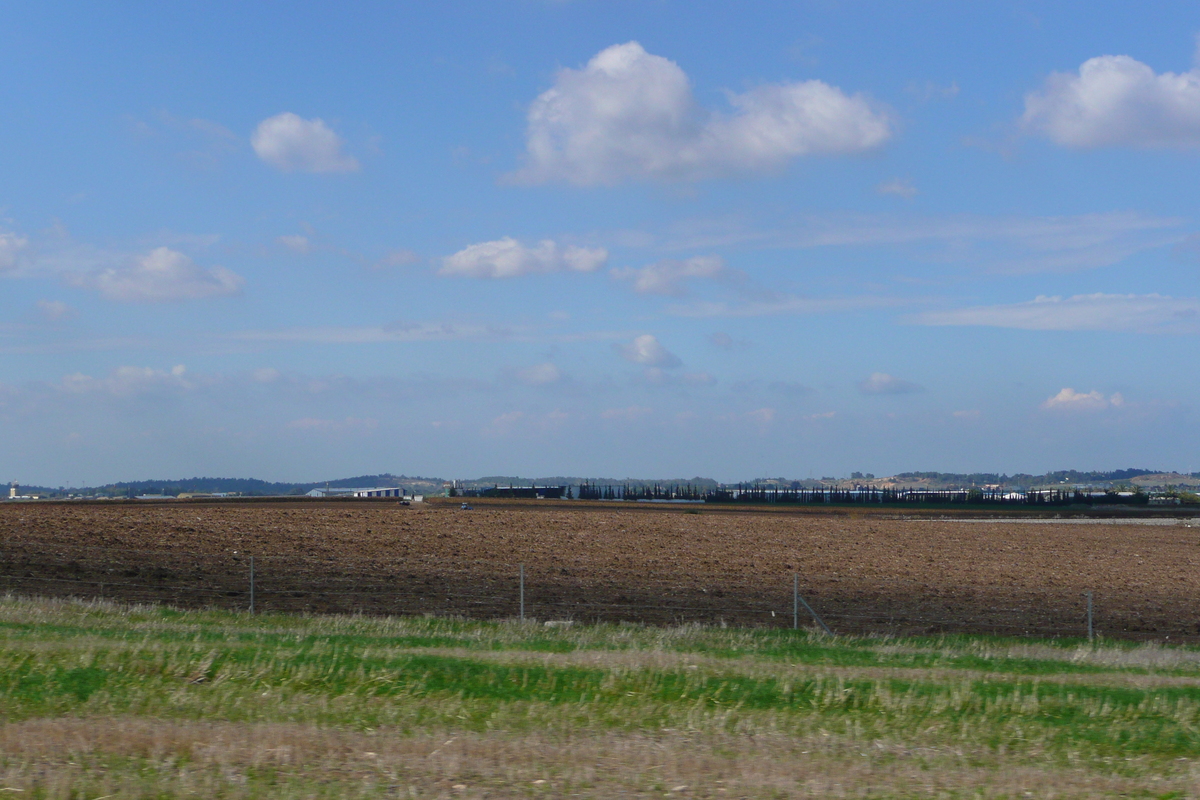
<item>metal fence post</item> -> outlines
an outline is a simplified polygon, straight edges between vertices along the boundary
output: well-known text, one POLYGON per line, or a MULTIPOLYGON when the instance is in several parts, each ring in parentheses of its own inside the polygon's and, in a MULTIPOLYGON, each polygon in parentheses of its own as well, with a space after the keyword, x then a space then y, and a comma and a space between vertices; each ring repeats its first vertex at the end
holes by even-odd
POLYGON ((249 610, 251 614, 255 614, 255 576, 254 557, 250 555, 249 559, 250 579, 249 610))
MULTIPOLYGON (((795 597, 798 601, 808 612, 820 626, 828 635, 833 636, 832 632, 828 627, 807 602, 796 592, 795 597)), ((798 576, 797 578, 797 589, 798 587, 798 576)))
POLYGON ((798 579, 798 573, 794 573, 793 590, 793 630, 799 630, 799 602, 798 579))
POLYGON ((1091 590, 1086 591, 1087 605, 1087 624, 1088 638, 1089 642, 1094 642, 1093 609, 1093 594, 1091 590))
POLYGON ((520 620, 524 622, 525 616, 525 565, 522 563, 519 568, 520 602, 520 620))

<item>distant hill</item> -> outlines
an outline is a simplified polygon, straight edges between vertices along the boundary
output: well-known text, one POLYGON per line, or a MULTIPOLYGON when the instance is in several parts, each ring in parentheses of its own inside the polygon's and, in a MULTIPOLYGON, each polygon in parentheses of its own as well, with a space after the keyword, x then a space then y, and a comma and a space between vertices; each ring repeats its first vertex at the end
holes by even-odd
POLYGON ((717 488, 719 484, 714 479, 701 477, 661 479, 607 478, 558 476, 534 478, 523 478, 515 476, 487 476, 476 479, 458 481, 459 485, 468 488, 485 488, 496 486, 528 487, 533 486, 577 486, 583 483, 599 486, 628 486, 632 487, 655 486, 682 486, 691 485, 702 489, 717 488))
POLYGON ((1160 474, 1160 471, 1145 469, 1129 468, 1112 471, 1089 471, 1061 470, 1039 475, 1020 473, 1015 474, 975 473, 907 472, 899 473, 884 480, 897 485, 919 485, 934 489, 970 487, 993 485, 1003 487, 1073 486, 1077 485, 1101 487, 1131 484, 1134 479, 1146 475, 1160 474))
POLYGON ((309 484, 296 484, 297 492, 302 494, 314 488, 320 488, 327 485, 331 488, 402 487, 407 488, 414 487, 419 488, 421 492, 427 493, 435 488, 439 490, 446 481, 440 478, 385 474, 366 475, 309 484))
POLYGON ((1182 488, 1200 488, 1200 473, 1185 474, 1177 473, 1153 473, 1134 477, 1131 482, 1138 486, 1174 486, 1182 488))
POLYGON ((270 482, 257 479, 234 478, 198 477, 182 479, 150 480, 118 482, 95 487, 61 488, 20 485, 21 493, 55 496, 71 493, 75 494, 120 497, 156 494, 175 495, 186 493, 236 494, 246 496, 273 496, 302 495, 315 488, 328 486, 332 488, 364 488, 382 486, 399 486, 425 493, 440 491, 444 481, 439 478, 384 474, 377 474, 306 483, 270 482))
MULTIPOLYGON (((1200 488, 1200 473, 1187 474, 1145 469, 1130 468, 1111 471, 1087 471, 1065 470, 1042 474, 904 472, 881 478, 855 473, 853 477, 795 480, 784 478, 761 478, 745 481, 739 485, 775 486, 795 489, 802 488, 867 486, 901 488, 947 489, 993 486, 1004 488, 1026 488, 1088 486, 1097 488, 1174 486, 1180 488, 1200 488)), ((20 485, 20 493, 54 497, 73 495, 121 497, 144 495, 177 495, 183 493, 237 494, 244 496, 300 496, 315 488, 401 487, 415 493, 438 494, 447 481, 441 478, 384 473, 302 483, 272 482, 249 478, 197 477, 182 479, 127 481, 92 487, 51 487, 20 485)), ((457 481, 461 488, 483 489, 495 486, 578 486, 586 482, 595 487, 665 488, 690 486, 702 492, 722 486, 714 479, 701 477, 661 479, 609 478, 589 478, 566 476, 529 478, 496 475, 457 481)))

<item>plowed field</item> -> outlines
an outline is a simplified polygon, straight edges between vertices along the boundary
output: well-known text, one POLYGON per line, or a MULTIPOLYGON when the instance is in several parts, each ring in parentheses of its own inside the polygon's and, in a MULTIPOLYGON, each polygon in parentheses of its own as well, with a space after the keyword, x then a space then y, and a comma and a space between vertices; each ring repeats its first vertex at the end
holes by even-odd
MULTIPOLYGON (((973 632, 1077 636, 1085 633, 1085 591, 1094 592, 1096 631, 1108 636, 1200 639, 1200 528, 1187 520, 1030 522, 900 518, 873 513, 766 513, 673 507, 623 507, 573 503, 477 504, 473 511, 435 502, 405 507, 389 502, 174 503, 157 504, 0 504, 0 589, 27 594, 97 596, 195 606, 248 607, 253 555, 256 609, 513 617, 519 613, 519 568, 524 564, 526 614, 539 619, 621 620, 663 623, 696 621, 786 627, 792 625, 794 573, 802 595, 836 632, 973 632)), ((801 625, 813 624, 801 607, 801 625)))

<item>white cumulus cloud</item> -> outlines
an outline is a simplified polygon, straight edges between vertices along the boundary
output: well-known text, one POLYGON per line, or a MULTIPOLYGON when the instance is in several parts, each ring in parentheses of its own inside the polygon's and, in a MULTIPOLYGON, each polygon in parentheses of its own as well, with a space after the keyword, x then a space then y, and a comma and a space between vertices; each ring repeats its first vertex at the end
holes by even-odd
POLYGON ((724 260, 718 256, 700 256, 684 260, 666 259, 638 268, 627 267, 615 269, 611 273, 615 279, 629 281, 635 291, 641 294, 651 294, 673 296, 684 296, 687 292, 686 282, 693 279, 716 278, 724 274, 726 269, 724 260))
POLYGON ((573 246, 561 246, 551 240, 543 240, 531 248, 509 236, 498 240, 474 244, 442 260, 441 275, 481 278, 510 278, 531 274, 569 271, 580 272, 594 272, 607 264, 608 252, 603 248, 584 248, 573 246))
POLYGON ((724 174, 775 169, 803 155, 854 153, 878 147, 892 135, 889 114, 859 94, 852 95, 818 80, 760 86, 741 94, 729 93, 730 113, 707 110, 697 104, 689 78, 675 62, 647 52, 635 41, 603 49, 581 69, 561 69, 552 88, 537 97, 528 113, 526 166, 512 177, 527 183, 563 181, 579 185, 612 185, 626 179, 690 180, 724 174))
POLYGON ((110 267, 84 274, 72 276, 69 280, 75 285, 94 290, 107 299, 125 302, 166 302, 227 296, 239 293, 244 282, 242 277, 220 265, 205 269, 184 254, 166 247, 159 247, 126 266, 110 267))
POLYGON ((1082 393, 1070 388, 1063 388, 1060 392, 1042 403, 1042 408, 1050 410, 1089 411, 1095 411, 1110 408, 1120 408, 1126 404, 1123 397, 1119 392, 1107 397, 1096 390, 1086 393, 1082 393))
POLYGON ((885 373, 877 372, 858 384, 858 388, 862 393, 872 395, 887 395, 913 393, 923 391, 923 387, 915 383, 910 382, 885 373))
POLYGON ((669 351, 651 334, 645 334, 634 338, 631 343, 614 345, 618 352, 625 359, 633 363, 653 368, 673 368, 681 365, 681 360, 669 351))
POLYGON ((1027 131, 1040 133, 1060 145, 1076 148, 1089 148, 1124 145, 1138 147, 1195 147, 1200 145, 1200 69, 1178 74, 1168 72, 1156 74, 1151 67, 1126 55, 1106 55, 1084 61, 1077 72, 1050 74, 1041 90, 1026 95, 1022 125, 1027 131))
POLYGON ((259 123, 251 138, 252 147, 260 159, 285 172, 297 171, 319 173, 353 172, 359 170, 359 163, 354 157, 343 153, 343 140, 318 117, 307 121, 294 113, 285 112, 266 119, 259 123))

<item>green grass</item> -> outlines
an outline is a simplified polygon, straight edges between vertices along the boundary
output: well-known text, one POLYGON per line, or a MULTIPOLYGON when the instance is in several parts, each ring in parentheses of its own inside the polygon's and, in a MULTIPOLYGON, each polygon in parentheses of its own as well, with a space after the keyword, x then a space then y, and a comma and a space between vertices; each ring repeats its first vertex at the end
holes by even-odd
POLYGON ((169 797, 204 791, 211 796, 254 797, 471 795, 532 797, 550 790, 529 775, 558 773, 582 797, 659 792, 653 763, 639 767, 637 746, 669 753, 680 771, 704 754, 679 781, 692 796, 772 796, 794 796, 809 790, 786 766, 798 759, 844 778, 836 783, 854 796, 925 796, 935 783, 946 796, 1025 796, 1007 785, 1029 773, 1060 796, 1195 796, 1192 759, 1200 757, 1200 650, 1182 647, 968 637, 925 639, 831 638, 808 632, 683 627, 668 629, 613 625, 548 628, 535 623, 239 614, 7 598, 0 601, 0 733, 16 744, 15 754, 0 741, 0 781, 24 797, 67 797, 116 788, 120 796, 169 797), (461 785, 430 766, 442 739, 480 750, 520 750, 519 741, 542 741, 536 753, 461 757, 453 769, 475 778, 461 785), (283 763, 257 739, 282 730, 294 742, 337 741, 303 764, 283 763), (561 763, 537 755, 572 749, 621 752, 628 767, 610 775, 591 774, 571 755, 561 763), (346 741, 392 741, 433 756, 394 754, 386 766, 373 749, 368 769, 346 741), (248 743, 215 754, 197 744, 214 725, 248 743), (753 777, 729 764, 758 764, 753 777))

